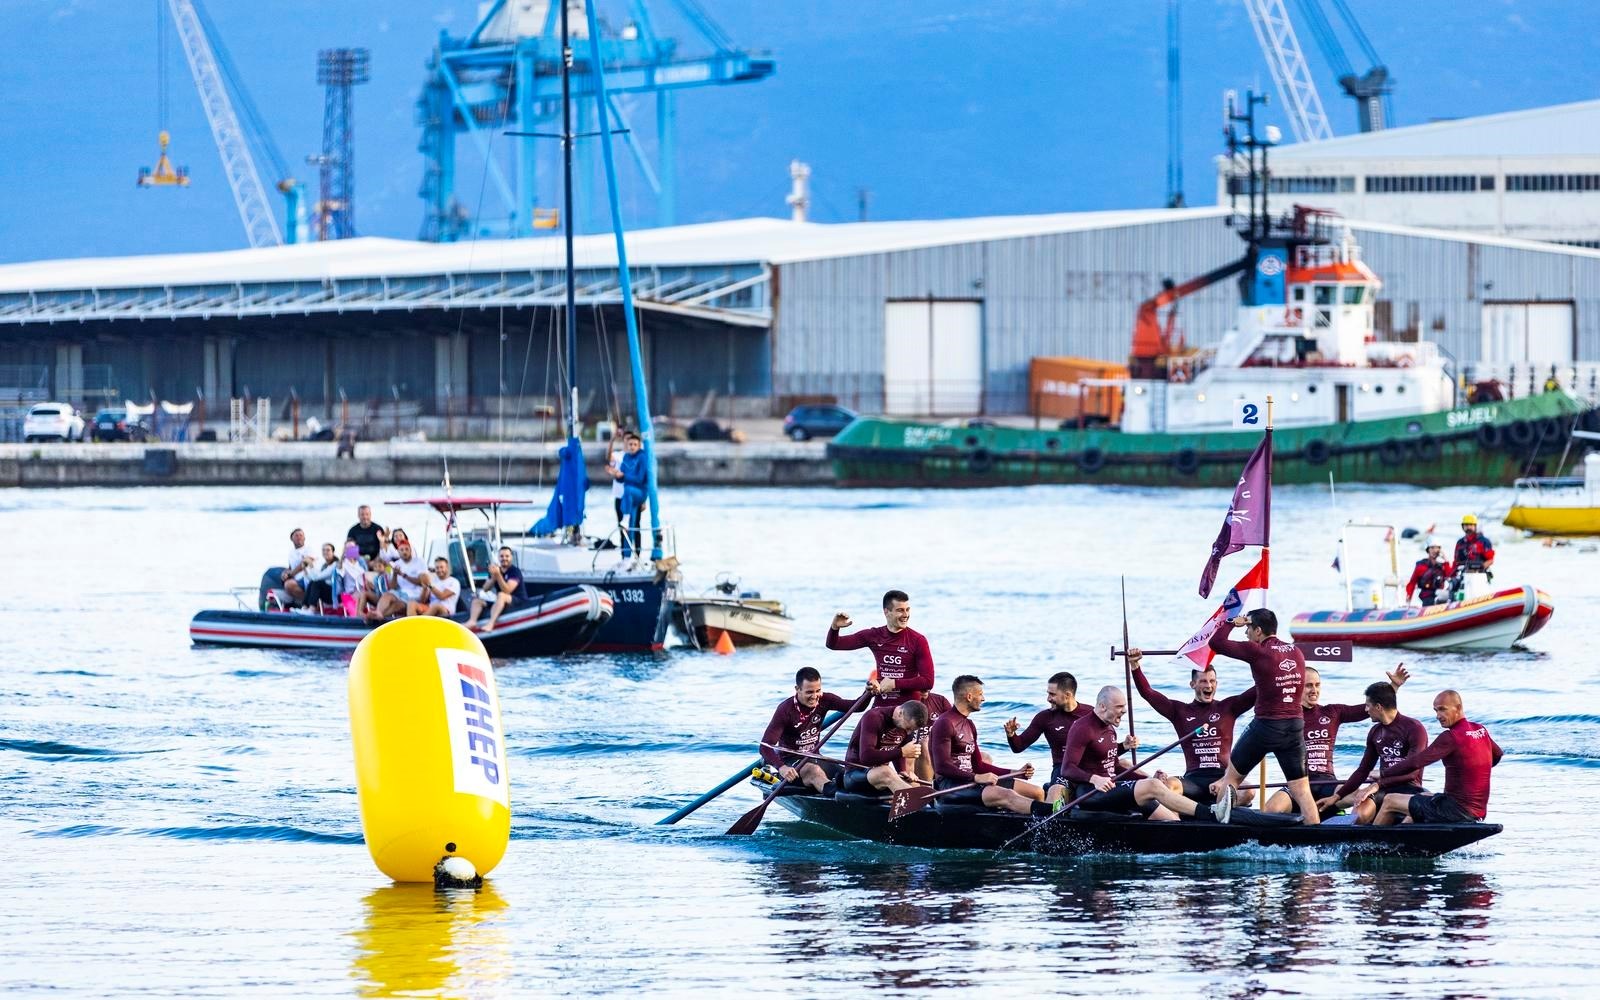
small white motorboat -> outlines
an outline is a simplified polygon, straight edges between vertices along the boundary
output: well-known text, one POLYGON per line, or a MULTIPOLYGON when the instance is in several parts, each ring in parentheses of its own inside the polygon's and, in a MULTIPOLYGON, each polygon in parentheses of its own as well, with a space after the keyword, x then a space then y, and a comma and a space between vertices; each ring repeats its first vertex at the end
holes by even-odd
POLYGON ((734 646, 744 646, 789 643, 793 637, 794 619, 786 614, 784 603, 778 600, 762 598, 758 591, 740 590, 740 580, 722 572, 713 588, 700 597, 680 597, 676 602, 671 619, 675 630, 685 641, 702 649, 714 648, 725 633, 734 646))

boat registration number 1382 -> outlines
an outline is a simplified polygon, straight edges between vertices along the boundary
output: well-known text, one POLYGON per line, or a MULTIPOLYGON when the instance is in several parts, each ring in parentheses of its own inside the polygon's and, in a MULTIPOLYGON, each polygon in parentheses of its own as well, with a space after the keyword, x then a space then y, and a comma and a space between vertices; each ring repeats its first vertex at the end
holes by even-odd
POLYGON ((645 591, 642 589, 635 589, 623 588, 616 591, 617 598, 625 602, 634 603, 645 603, 645 591))

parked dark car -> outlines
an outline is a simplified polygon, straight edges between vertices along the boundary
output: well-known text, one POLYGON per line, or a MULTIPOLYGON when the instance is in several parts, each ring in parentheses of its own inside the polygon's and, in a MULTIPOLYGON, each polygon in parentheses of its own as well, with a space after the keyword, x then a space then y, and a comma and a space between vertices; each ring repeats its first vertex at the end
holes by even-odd
POLYGON ((835 405, 812 404, 795 407, 784 419, 783 430, 786 436, 796 441, 804 441, 814 437, 831 437, 836 435, 858 416, 849 409, 835 405))
POLYGON ((151 437, 148 429, 140 420, 129 420, 126 409, 119 407, 108 407, 98 411, 89 430, 90 438, 95 441, 148 441, 151 437))

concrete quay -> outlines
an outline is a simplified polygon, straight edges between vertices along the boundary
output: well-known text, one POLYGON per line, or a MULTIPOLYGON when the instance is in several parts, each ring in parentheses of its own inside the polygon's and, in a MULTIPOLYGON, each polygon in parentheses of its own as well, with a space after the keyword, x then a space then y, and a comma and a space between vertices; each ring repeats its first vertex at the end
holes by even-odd
MULTIPOLYGON (((443 479, 447 459, 451 481, 462 485, 507 482, 523 490, 538 482, 553 483, 557 470, 557 442, 422 442, 418 441, 359 442, 354 458, 339 458, 333 442, 215 443, 102 443, 0 444, 0 487, 50 488, 69 487, 268 485, 398 485, 437 486, 443 479)), ((661 485, 792 486, 832 485, 835 477, 821 441, 799 443, 780 440, 751 442, 664 442, 655 446, 661 485)), ((591 482, 605 482, 603 444, 584 445, 591 482)))

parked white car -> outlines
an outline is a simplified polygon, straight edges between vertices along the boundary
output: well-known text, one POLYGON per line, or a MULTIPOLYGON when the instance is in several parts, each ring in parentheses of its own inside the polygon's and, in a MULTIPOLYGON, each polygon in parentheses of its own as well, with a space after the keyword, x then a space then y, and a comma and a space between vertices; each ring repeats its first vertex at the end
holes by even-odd
POLYGON ((51 440, 72 441, 83 441, 85 434, 85 421, 75 408, 66 403, 48 402, 34 405, 23 420, 23 437, 26 442, 51 440))

